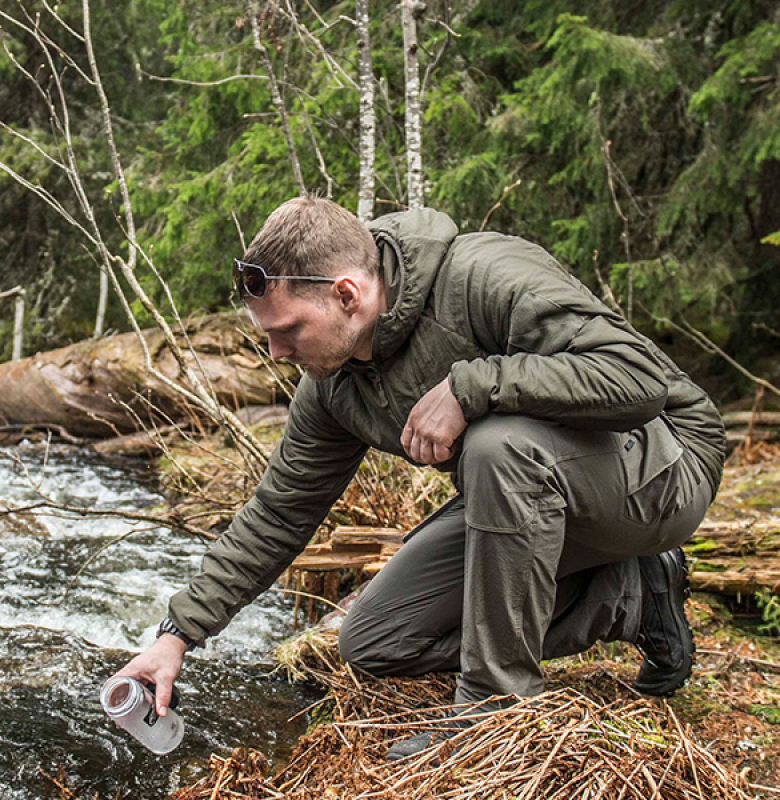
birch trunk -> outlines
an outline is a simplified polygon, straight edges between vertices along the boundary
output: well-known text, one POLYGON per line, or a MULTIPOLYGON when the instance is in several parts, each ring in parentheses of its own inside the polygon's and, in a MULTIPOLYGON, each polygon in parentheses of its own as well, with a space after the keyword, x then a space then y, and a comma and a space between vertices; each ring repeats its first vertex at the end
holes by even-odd
POLYGON ((109 284, 108 275, 105 269, 101 269, 100 272, 99 298, 94 331, 93 338, 100 338, 104 332, 104 327, 108 298, 108 294, 109 284))
POLYGON ((22 355, 23 328, 24 322, 25 300, 25 291, 21 288, 16 295, 15 304, 15 318, 13 340, 12 360, 17 361, 21 359, 22 355))
POLYGON ((368 0, 356 0, 356 34, 358 54, 360 129, 359 154, 360 160, 360 173, 358 218, 365 223, 373 218, 375 183, 374 173, 375 153, 375 136, 374 81, 369 34, 369 19, 368 0))
POLYGON ((420 82, 418 56, 417 17, 425 7, 419 0, 403 0, 401 7, 404 44, 405 68, 405 129, 407 153, 407 162, 408 208, 422 208, 424 204, 423 169, 422 164, 422 112, 420 100, 420 82))

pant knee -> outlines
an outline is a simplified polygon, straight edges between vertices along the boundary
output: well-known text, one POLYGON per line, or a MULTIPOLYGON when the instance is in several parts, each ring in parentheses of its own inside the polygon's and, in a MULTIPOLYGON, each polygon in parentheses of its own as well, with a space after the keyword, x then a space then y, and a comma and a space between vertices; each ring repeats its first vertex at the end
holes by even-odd
POLYGON ((521 528, 537 515, 539 508, 558 508, 565 505, 560 488, 552 472, 546 465, 552 461, 547 442, 549 436, 542 421, 518 417, 506 420, 496 414, 470 426, 466 436, 458 476, 466 501, 466 515, 469 526, 490 532, 512 532, 521 528))
POLYGON ((340 658, 343 662, 357 666, 360 656, 358 644, 358 639, 354 631, 352 623, 352 609, 342 623, 339 633, 338 642, 340 658))
POLYGON ((460 467, 464 478, 474 476, 481 480, 489 480, 494 476, 509 471, 518 477, 526 476, 538 481, 547 471, 544 465, 550 461, 549 436, 545 422, 525 417, 492 415, 469 425, 467 430, 460 467))

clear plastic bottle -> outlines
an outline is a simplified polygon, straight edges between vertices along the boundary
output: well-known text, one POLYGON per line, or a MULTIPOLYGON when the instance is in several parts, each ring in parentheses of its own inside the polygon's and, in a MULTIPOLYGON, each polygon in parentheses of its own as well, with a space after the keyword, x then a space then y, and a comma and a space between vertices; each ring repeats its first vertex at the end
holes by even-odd
POLYGON ((179 714, 169 707, 165 717, 158 716, 155 706, 155 699, 150 691, 135 679, 127 677, 113 677, 106 682, 101 691, 101 703, 106 714, 154 754, 165 754, 176 748, 182 740, 184 733, 184 723, 179 714))

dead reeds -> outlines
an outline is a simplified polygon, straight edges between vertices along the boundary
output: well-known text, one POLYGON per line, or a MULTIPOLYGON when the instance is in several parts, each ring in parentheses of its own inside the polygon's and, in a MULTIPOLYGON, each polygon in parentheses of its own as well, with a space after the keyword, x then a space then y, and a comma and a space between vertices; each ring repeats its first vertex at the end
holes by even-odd
POLYGON ((436 737, 443 717, 457 708, 447 704, 454 686, 451 676, 374 680, 333 662, 325 642, 316 643, 321 659, 311 651, 306 672, 329 688, 328 696, 307 711, 322 722, 301 739, 286 767, 272 776, 266 773, 265 760, 257 753, 238 751, 229 758, 212 758, 212 774, 197 785, 175 792, 175 800, 371 800, 396 800, 400 798, 460 800, 570 800, 754 800, 757 796, 742 776, 723 766, 696 741, 668 704, 641 699, 604 705, 570 688, 520 700, 501 711, 477 716, 475 724, 449 738, 436 737), (423 731, 432 732, 432 745, 418 756, 388 765, 384 760, 387 748, 394 742, 423 731))

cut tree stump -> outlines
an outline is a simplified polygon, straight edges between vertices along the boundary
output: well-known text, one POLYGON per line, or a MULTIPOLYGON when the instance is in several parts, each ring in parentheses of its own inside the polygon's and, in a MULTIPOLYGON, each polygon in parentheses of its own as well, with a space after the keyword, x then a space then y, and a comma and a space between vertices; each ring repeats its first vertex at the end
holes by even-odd
POLYGON ((324 572, 343 569, 356 569, 371 575, 376 574, 379 570, 401 546, 404 532, 396 529, 364 527, 351 527, 343 526, 335 529, 326 543, 307 546, 302 554, 297 557, 291 566, 292 570, 299 570, 303 572, 324 572))

